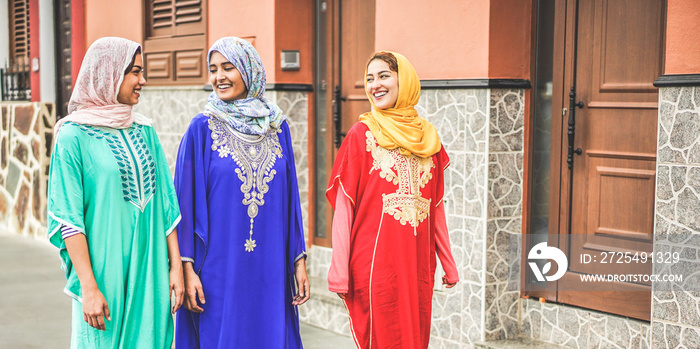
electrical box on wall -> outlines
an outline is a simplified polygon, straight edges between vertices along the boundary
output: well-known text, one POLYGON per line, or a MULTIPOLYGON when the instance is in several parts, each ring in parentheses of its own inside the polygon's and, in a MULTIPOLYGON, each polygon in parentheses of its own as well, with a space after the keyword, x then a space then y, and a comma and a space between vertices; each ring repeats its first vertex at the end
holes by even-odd
POLYGON ((296 70, 300 70, 300 54, 298 50, 281 50, 281 68, 283 71, 296 70))

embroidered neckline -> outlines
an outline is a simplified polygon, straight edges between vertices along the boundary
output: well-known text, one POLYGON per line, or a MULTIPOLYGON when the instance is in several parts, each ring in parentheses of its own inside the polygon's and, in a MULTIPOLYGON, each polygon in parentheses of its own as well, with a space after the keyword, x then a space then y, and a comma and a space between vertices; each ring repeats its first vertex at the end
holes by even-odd
POLYGON ((211 116, 208 122, 211 131, 212 144, 211 148, 219 153, 221 159, 230 156, 236 163, 238 167, 235 172, 242 183, 240 188, 244 196, 242 203, 248 207, 247 212, 250 219, 249 237, 244 244, 245 252, 253 252, 257 244, 253 238, 254 220, 258 213, 261 206, 265 204, 264 196, 269 190, 268 183, 272 181, 277 172, 273 168, 277 159, 282 157, 282 150, 277 133, 282 130, 270 130, 266 135, 246 135, 234 130, 227 124, 211 116))
MULTIPOLYGON (((411 154, 407 156, 401 154, 397 149, 389 150, 378 145, 376 139, 370 131, 366 131, 366 149, 373 156, 373 163, 370 173, 379 169, 379 176, 389 182, 398 186, 397 192, 389 194, 383 194, 383 213, 387 213, 404 225, 408 224, 415 228, 427 217, 429 213, 431 200, 422 197, 421 189, 432 179, 431 169, 435 166, 431 157, 422 158, 411 154)), ((414 235, 418 234, 414 228, 414 235)))
POLYGON ((143 212, 156 190, 156 167, 153 157, 141 131, 143 126, 136 124, 128 129, 112 129, 82 124, 75 124, 82 130, 95 139, 105 140, 119 167, 122 191, 124 201, 132 204, 143 212))

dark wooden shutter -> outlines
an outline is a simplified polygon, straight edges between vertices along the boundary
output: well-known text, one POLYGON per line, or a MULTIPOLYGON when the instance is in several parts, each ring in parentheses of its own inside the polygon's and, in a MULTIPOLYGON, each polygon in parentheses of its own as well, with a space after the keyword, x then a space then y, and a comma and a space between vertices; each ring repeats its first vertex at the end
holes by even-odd
POLYGON ((202 4, 202 0, 175 0, 175 35, 189 35, 203 33, 203 29, 202 4))
POLYGON ((173 0, 153 0, 150 4, 147 29, 148 31, 147 38, 159 37, 168 37, 173 35, 173 0))
POLYGON ((206 72, 204 59, 206 48, 206 0, 143 0, 147 2, 146 35, 144 48, 146 71, 146 76, 151 84, 167 85, 184 84, 200 84, 206 82, 206 72))
POLYGON ((29 25, 28 0, 10 0, 9 16, 10 18, 10 44, 11 64, 27 64, 29 59, 29 42, 30 38, 29 33, 29 25))

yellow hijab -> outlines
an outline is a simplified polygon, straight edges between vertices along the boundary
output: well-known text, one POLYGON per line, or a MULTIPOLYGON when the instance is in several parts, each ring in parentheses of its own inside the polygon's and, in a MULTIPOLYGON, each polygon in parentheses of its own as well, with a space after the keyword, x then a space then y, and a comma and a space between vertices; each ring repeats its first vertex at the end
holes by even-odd
POLYGON ((420 97, 420 83, 417 73, 409 61, 401 54, 389 51, 385 51, 395 56, 398 62, 398 80, 399 92, 395 107, 381 110, 377 109, 366 87, 367 82, 365 78, 365 90, 372 107, 372 111, 362 114, 359 119, 368 127, 381 147, 388 149, 398 149, 402 155, 413 154, 420 157, 429 157, 440 151, 441 144, 435 127, 425 119, 419 116, 414 107, 418 102, 420 97))

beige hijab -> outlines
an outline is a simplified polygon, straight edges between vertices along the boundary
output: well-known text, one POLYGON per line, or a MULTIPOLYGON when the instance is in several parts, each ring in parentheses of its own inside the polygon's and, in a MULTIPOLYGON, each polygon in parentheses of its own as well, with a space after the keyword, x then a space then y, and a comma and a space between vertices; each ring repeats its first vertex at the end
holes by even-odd
MULTIPOLYGON (((389 51, 385 51, 396 57, 398 65, 398 84, 399 88, 397 101, 393 108, 377 109, 367 89, 365 89, 368 98, 373 107, 371 111, 360 116, 360 121, 367 125, 381 147, 388 149, 398 149, 401 154, 406 155, 413 154, 420 157, 429 157, 440 151, 441 145, 437 131, 431 123, 419 116, 414 107, 419 101, 421 88, 418 76, 412 65, 403 55, 389 51)), ((367 83, 365 78, 365 88, 367 83)))
POLYGON ((121 129, 130 128, 134 122, 140 124, 151 125, 151 120, 144 116, 132 111, 132 106, 119 103, 116 98, 124 78, 124 72, 130 64, 140 45, 130 40, 116 37, 103 37, 94 42, 87 51, 82 63, 68 106, 69 115, 58 121, 54 129, 54 135, 56 135, 62 124, 68 121, 83 124, 121 129))

